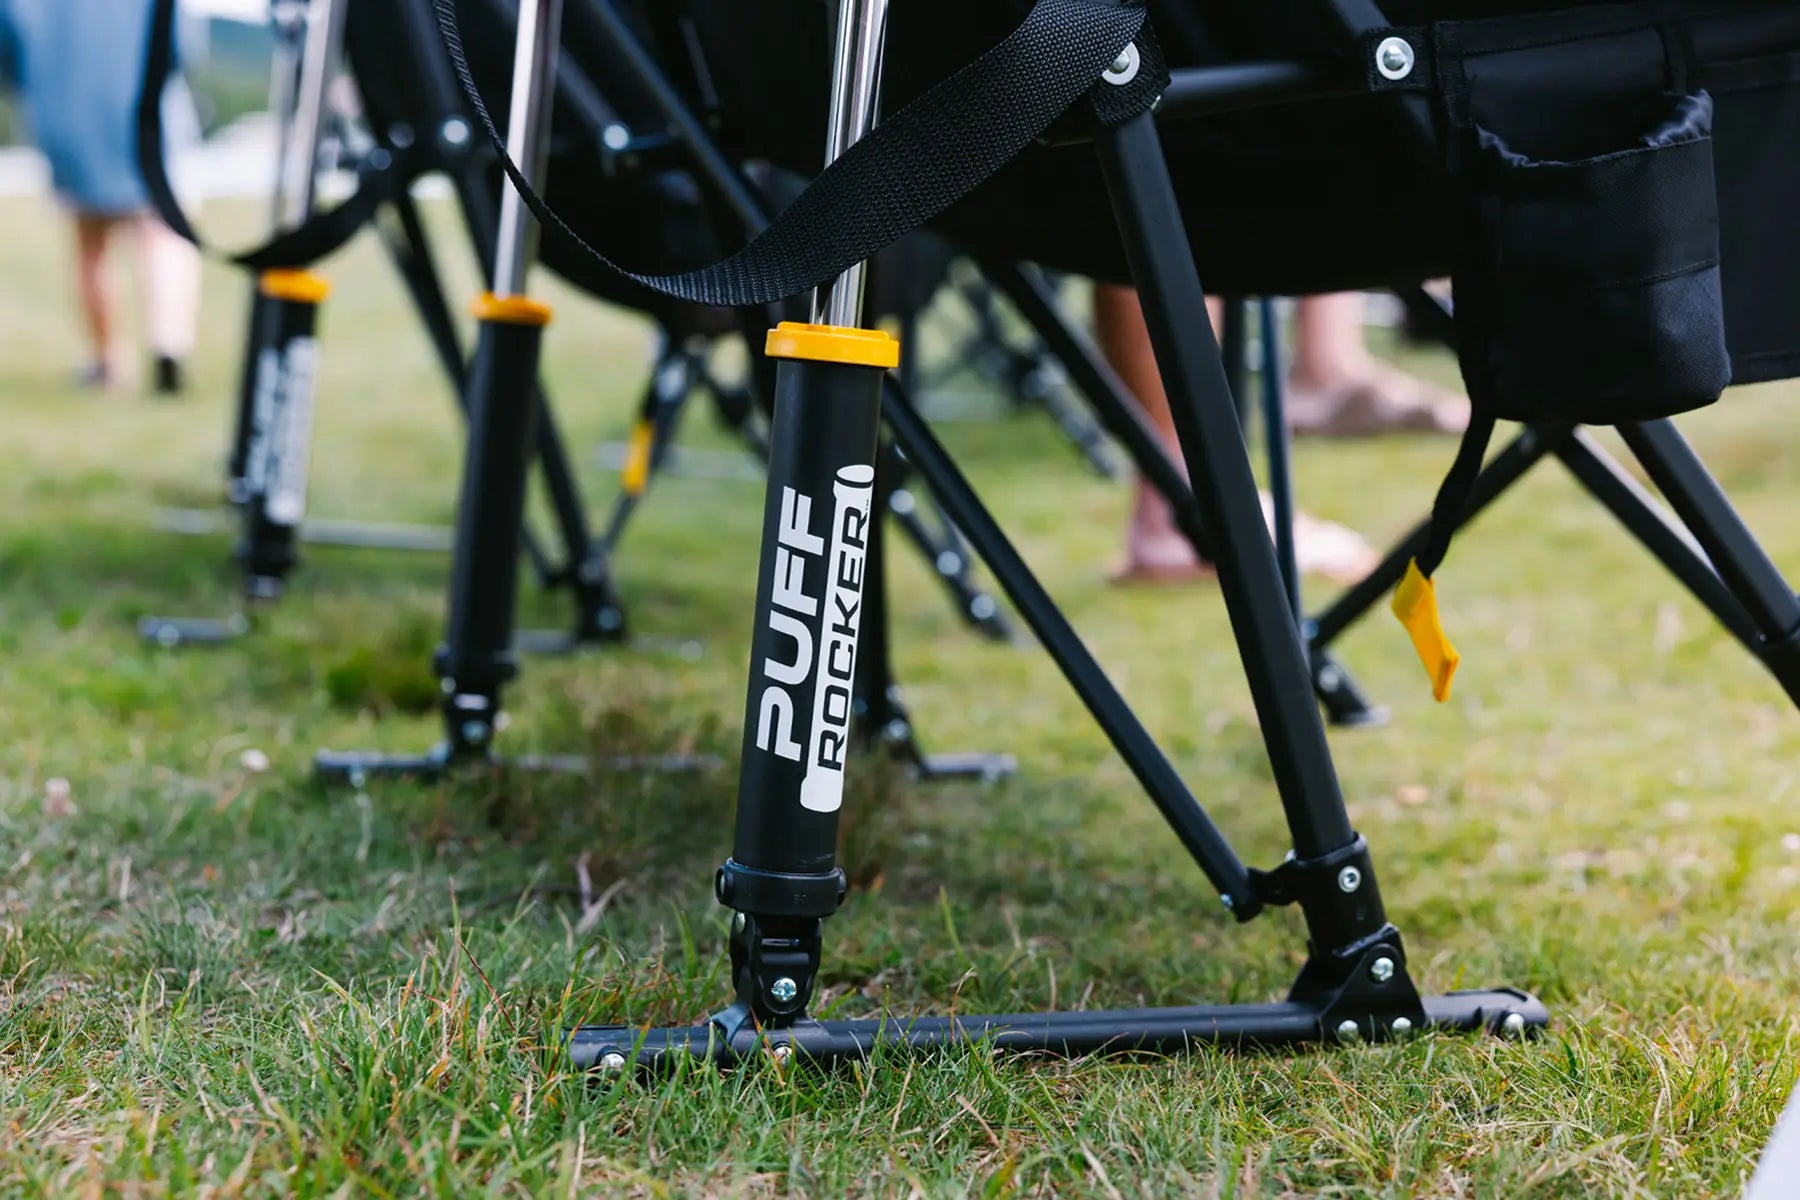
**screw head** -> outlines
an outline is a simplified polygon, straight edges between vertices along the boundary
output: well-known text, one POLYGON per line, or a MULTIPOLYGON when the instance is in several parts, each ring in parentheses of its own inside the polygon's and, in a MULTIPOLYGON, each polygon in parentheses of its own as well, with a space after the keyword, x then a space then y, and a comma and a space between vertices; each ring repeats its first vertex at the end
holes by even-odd
POLYGON ((1337 692, 1343 684, 1342 672, 1336 666, 1324 666, 1318 673, 1318 682, 1320 687, 1327 692, 1337 692))
POLYGON ((798 986, 795 980, 789 977, 784 976, 776 978, 770 986, 770 994, 778 1003, 785 1004, 792 1002, 798 994, 798 986))
POLYGON ((621 1053, 614 1051, 609 1051, 600 1058, 599 1064, 602 1069, 611 1072, 616 1072, 622 1070, 626 1064, 626 1059, 621 1053))
POLYGON ((1346 1019, 1339 1024, 1336 1029, 1336 1035, 1340 1041, 1354 1041, 1359 1039, 1361 1031, 1356 1021, 1352 1019, 1346 1019))
POLYGON ((1391 1031, 1395 1037, 1403 1039, 1411 1036, 1415 1029, 1409 1018, 1402 1016, 1394 1019, 1390 1027, 1391 1031))
POLYGON ((1341 891, 1345 893, 1354 893, 1359 889, 1363 880, 1362 874, 1356 866, 1345 866, 1338 872, 1337 883, 1341 891))
POLYGON ((777 1064, 785 1066, 791 1059, 793 1055, 793 1048, 790 1044, 784 1043, 773 1047, 772 1054, 777 1064))
POLYGON ((1369 973, 1372 980, 1379 984, 1385 984, 1393 978, 1396 970, 1396 964, 1391 958, 1385 956, 1377 958, 1371 965, 1369 973))
POLYGON ((1383 40, 1376 49, 1376 63, 1379 73, 1388 80, 1397 81, 1407 78, 1411 73, 1415 63, 1415 53, 1408 40, 1398 37, 1390 37, 1383 40))
POLYGON ((451 117, 444 122, 439 132, 444 144, 455 147, 465 145, 470 140, 471 132, 469 125, 461 117, 451 117))
POLYGON ((1122 50, 1111 66, 1103 73, 1102 78, 1108 83, 1115 86, 1123 86, 1130 83, 1137 77, 1141 64, 1141 55, 1135 43, 1130 43, 1122 50))
POLYGON ((953 551, 946 550, 940 553, 936 560, 936 567, 941 574, 948 576, 953 576, 963 569, 963 561, 960 555, 953 551))
POLYGON ((970 612, 977 620, 989 620, 997 613, 997 605, 995 600, 990 596, 984 593, 975 597, 970 604, 970 612))
POLYGON ((1525 1017, 1519 1012, 1509 1012, 1501 1022, 1501 1032, 1507 1036, 1516 1038, 1522 1036, 1526 1027, 1525 1017))
POLYGON ((735 912, 731 922, 731 927, 733 932, 741 933, 744 929, 746 925, 746 918, 744 913, 740 912, 735 912))
POLYGON ((465 741, 474 744, 481 744, 486 742, 490 733, 490 728, 487 723, 478 721, 467 721, 461 725, 461 734, 465 741))

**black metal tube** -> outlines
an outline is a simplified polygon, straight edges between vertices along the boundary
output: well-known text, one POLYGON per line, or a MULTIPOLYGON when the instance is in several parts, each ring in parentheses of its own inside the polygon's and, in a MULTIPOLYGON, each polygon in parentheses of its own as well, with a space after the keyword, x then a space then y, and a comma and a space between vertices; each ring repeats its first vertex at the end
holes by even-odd
POLYGON ((1762 637, 1769 642, 1784 642, 1800 631, 1800 598, 1742 521, 1732 503, 1670 420, 1620 425, 1619 432, 1655 484, 1707 554, 1719 576, 1739 602, 1762 637))
POLYGON ((1260 390, 1272 512, 1273 534, 1276 556, 1290 609, 1297 623, 1304 617, 1295 536, 1296 511, 1292 470, 1291 439, 1287 424, 1283 389, 1285 369, 1281 352, 1282 340, 1274 300, 1264 297, 1258 304, 1262 349, 1260 390))
MULTIPOLYGON (((1409 562, 1421 552, 1429 536, 1429 520, 1416 525, 1367 576, 1350 588, 1319 616, 1307 622, 1310 641, 1315 651, 1333 643, 1343 632, 1389 596, 1404 575, 1409 562)), ((1462 523, 1463 528, 1545 456, 1569 437, 1570 428, 1540 427, 1528 427, 1485 465, 1476 480, 1462 523)))
POLYGON ((261 287, 266 309, 268 339, 259 355, 251 434, 244 476, 247 498, 242 510, 244 534, 238 553, 244 569, 246 595, 253 599, 270 599, 279 593, 283 580, 298 563, 299 528, 305 514, 316 384, 318 300, 275 294, 266 275, 261 287))
MULTIPOLYGON (((632 1026, 589 1026, 572 1031, 569 1053, 577 1069, 621 1068, 629 1061, 650 1069, 696 1059, 728 1064, 784 1044, 806 1061, 818 1063, 865 1057, 879 1045, 920 1050, 978 1046, 1069 1055, 1182 1052, 1203 1045, 1270 1049, 1328 1042, 1339 1036, 1324 1007, 1305 1003, 1277 1003, 1187 1006, 1152 1009, 930 1016, 896 1014, 799 1026, 772 1038, 747 1028, 729 1040, 711 1025, 645 1029, 632 1026)), ((1426 1028, 1453 1032, 1523 1033, 1545 1027, 1549 1014, 1539 999, 1510 988, 1420 997, 1426 1028)))
POLYGON ((1153 118, 1147 114, 1102 130, 1095 140, 1133 278, 1136 283, 1203 523, 1212 539, 1220 583, 1296 851, 1301 859, 1320 858, 1354 841, 1312 688, 1307 650, 1287 606, 1246 449, 1211 328, 1203 292, 1153 118))
POLYGON ((1353 95, 1367 91, 1361 81, 1344 74, 1333 74, 1315 65, 1296 62, 1270 61, 1175 69, 1155 112, 1159 118, 1170 119, 1246 109, 1313 99, 1353 95))
POLYGON ((1557 448, 1558 457, 1582 485, 1611 512, 1642 545, 1694 595, 1730 633, 1751 650, 1759 649, 1759 634, 1741 605, 1721 580, 1692 534, 1671 517, 1640 482, 1597 446, 1586 432, 1579 430, 1557 448))
POLYGON ((824 877, 833 874, 846 754, 852 734, 852 695, 875 473, 874 465, 884 371, 876 367, 792 359, 781 361, 777 381, 732 862, 763 873, 824 877))
POLYGON ((542 321, 483 319, 469 381, 468 414, 469 425, 450 578, 446 638, 438 659, 439 674, 451 685, 449 691, 491 696, 517 673, 513 649, 519 548, 536 406, 535 386, 543 329, 542 321))
POLYGON ((1226 380, 1242 427, 1247 431, 1253 411, 1249 387, 1248 350, 1248 301, 1239 297, 1227 297, 1222 302, 1223 309, 1220 336, 1220 351, 1226 380))
MULTIPOLYGON (((446 298, 426 231, 412 196, 403 190, 393 198, 392 210, 399 229, 399 238, 386 238, 392 258, 454 392, 459 409, 466 413, 467 379, 463 347, 446 298)), ((522 530, 522 547, 542 587, 552 586, 563 568, 551 559, 529 526, 522 530)))
POLYGON ((1231 846, 1192 795, 1181 778, 981 502, 949 454, 894 381, 889 381, 886 419, 904 453, 964 533, 1183 844, 1213 884, 1241 916, 1255 910, 1247 872, 1231 846))

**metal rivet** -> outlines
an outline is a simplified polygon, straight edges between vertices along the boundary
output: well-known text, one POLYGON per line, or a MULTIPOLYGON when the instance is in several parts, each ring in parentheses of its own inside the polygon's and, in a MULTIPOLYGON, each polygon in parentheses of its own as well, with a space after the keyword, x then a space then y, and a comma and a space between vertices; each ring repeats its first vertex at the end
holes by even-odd
POLYGON ((461 146, 469 141, 471 132, 470 128, 466 122, 460 118, 452 117, 444 122, 441 128, 441 138, 447 144, 453 146, 461 146))
POLYGON ((937 569, 942 575, 953 576, 963 569, 963 559, 953 551, 946 550, 940 553, 936 560, 937 569))
POLYGON ((1318 681, 1321 688, 1328 692, 1336 692, 1343 685, 1343 678, 1340 670, 1334 666, 1327 666, 1320 669, 1318 676, 1318 681))
POLYGON ((1358 890, 1362 882, 1362 875, 1359 869, 1354 866, 1346 866, 1339 871, 1337 882, 1340 890, 1346 893, 1353 893, 1358 890))
POLYGON ((997 611, 997 604, 991 596, 982 594, 975 597, 970 604, 970 612, 977 620, 987 620, 993 617, 997 611))
POLYGON ((1133 81, 1138 75, 1141 65, 1141 54, 1133 42, 1126 46, 1108 69, 1103 73, 1102 78, 1108 83, 1115 86, 1123 86, 1133 81))
POLYGON ((1354 1019, 1346 1019, 1337 1026, 1336 1033, 1340 1041, 1351 1041, 1358 1040, 1360 1036, 1360 1028, 1354 1019))
POLYGON ((746 918, 743 912, 734 913, 731 925, 733 932, 742 932, 746 924, 746 918))
POLYGON ((1384 956, 1374 960, 1370 967, 1370 977, 1375 983, 1385 984, 1393 978, 1396 968, 1396 964, 1391 958, 1384 956))
POLYGON ((774 980, 770 987, 770 994, 777 1002, 785 1004, 794 1000, 798 993, 798 986, 795 980, 789 977, 783 976, 774 980))
POLYGON ((626 1064, 626 1058, 620 1053, 613 1051, 603 1055, 599 1062, 600 1067, 606 1071, 615 1072, 623 1069, 626 1064))
POLYGON ((778 1064, 784 1065, 791 1060, 793 1053, 792 1045, 784 1043, 773 1048, 772 1053, 775 1060, 778 1064))
POLYGON ((1385 78, 1392 81, 1403 80, 1411 74, 1415 63, 1415 51, 1408 41, 1399 37, 1389 37, 1380 42, 1376 52, 1376 64, 1378 72, 1385 78))
POLYGON ((1517 1012, 1509 1012, 1501 1022, 1501 1029, 1504 1034, 1510 1037, 1519 1037, 1525 1032, 1526 1024, 1524 1016, 1517 1012))
POLYGON ((631 142, 631 131, 622 124, 614 123, 605 127, 602 133, 602 142, 605 147, 616 152, 624 150, 631 142))
POLYGON ((1396 1038, 1405 1038, 1410 1037, 1414 1030, 1413 1023, 1407 1018, 1403 1016, 1394 1019, 1390 1027, 1393 1034, 1396 1038))
POLYGON ((471 743, 478 744, 486 741, 490 731, 486 723, 474 721, 462 723, 461 733, 464 740, 471 743))

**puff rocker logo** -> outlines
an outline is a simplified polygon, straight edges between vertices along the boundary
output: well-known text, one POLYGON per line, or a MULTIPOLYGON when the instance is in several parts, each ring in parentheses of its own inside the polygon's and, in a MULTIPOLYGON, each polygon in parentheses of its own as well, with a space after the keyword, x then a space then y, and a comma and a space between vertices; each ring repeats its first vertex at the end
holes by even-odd
POLYGON ((841 805, 844 763, 850 736, 852 690, 874 479, 872 466, 857 464, 840 469, 833 484, 834 507, 828 556, 825 540, 812 532, 812 499, 790 488, 783 488, 772 582, 769 629, 792 643, 795 657, 788 663, 771 653, 762 663, 766 684, 758 703, 757 747, 806 766, 799 799, 804 807, 817 812, 835 812, 841 805), (811 728, 804 748, 794 737, 795 689, 804 694, 808 680, 812 680, 811 728), (808 594, 808 563, 822 560, 826 569, 823 596, 808 594), (820 628, 815 648, 814 623, 820 628))
POLYGON ((297 526, 304 516, 318 346, 314 337, 291 338, 283 352, 266 347, 259 356, 252 419, 253 440, 245 470, 248 493, 266 497, 264 507, 268 519, 277 525, 297 526))

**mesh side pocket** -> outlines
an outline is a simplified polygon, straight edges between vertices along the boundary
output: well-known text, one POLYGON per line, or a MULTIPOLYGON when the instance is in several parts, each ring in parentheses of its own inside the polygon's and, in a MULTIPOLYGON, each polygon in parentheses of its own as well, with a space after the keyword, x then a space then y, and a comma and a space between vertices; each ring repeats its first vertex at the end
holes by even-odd
POLYGON ((1476 125, 1474 159, 1466 176, 1468 213, 1455 285, 1463 373, 1472 397, 1502 419, 1606 424, 1659 418, 1711 404, 1731 381, 1720 286, 1718 209, 1713 164, 1711 97, 1702 92, 1669 98, 1664 118, 1633 146, 1576 161, 1540 161, 1519 153, 1492 131, 1476 125))

